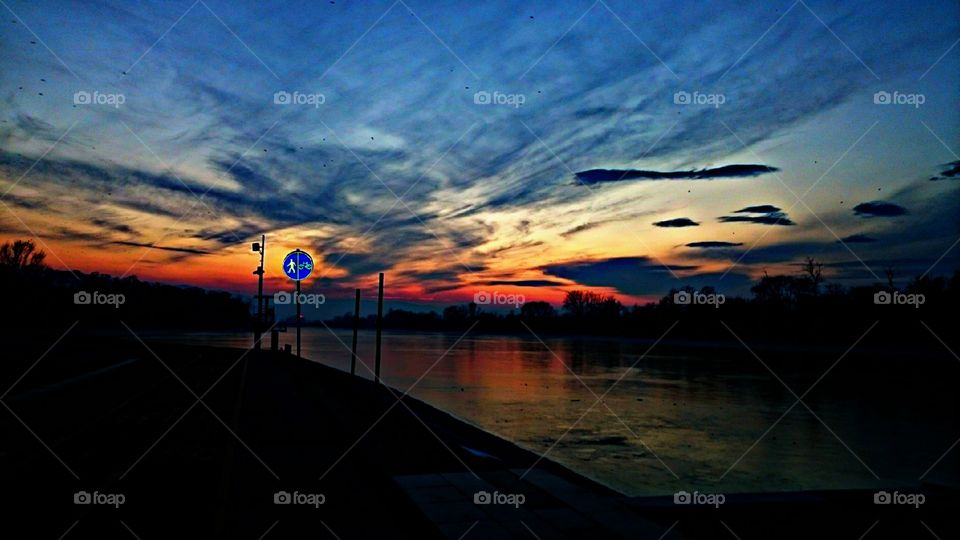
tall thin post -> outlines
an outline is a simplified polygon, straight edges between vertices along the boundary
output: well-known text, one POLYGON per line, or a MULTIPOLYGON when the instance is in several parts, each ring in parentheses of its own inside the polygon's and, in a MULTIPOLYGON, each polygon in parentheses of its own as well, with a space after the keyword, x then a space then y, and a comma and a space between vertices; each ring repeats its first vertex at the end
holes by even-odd
POLYGON ((300 301, 301 287, 300 280, 296 280, 296 295, 295 299, 296 311, 296 354, 298 358, 301 356, 301 308, 300 301))
POLYGON ((262 326, 264 321, 263 316, 263 284, 264 268, 265 246, 265 234, 261 234, 260 255, 260 262, 258 274, 258 319, 262 326))
POLYGON ((257 351, 261 349, 262 332, 264 327, 263 292, 264 261, 265 245, 265 235, 262 235, 260 245, 254 244, 255 251, 259 251, 260 257, 260 263, 258 269, 253 273, 258 275, 257 313, 257 318, 255 322, 255 341, 254 346, 257 351))
POLYGON ((384 273, 380 272, 379 275, 378 302, 376 325, 375 366, 375 382, 380 383, 381 361, 381 345, 382 323, 383 297, 384 277, 384 273))
POLYGON ((353 329, 350 371, 351 375, 355 375, 356 368, 357 350, 358 331, 360 316, 360 302, 361 290, 356 288, 355 295, 355 312, 353 322, 353 329))

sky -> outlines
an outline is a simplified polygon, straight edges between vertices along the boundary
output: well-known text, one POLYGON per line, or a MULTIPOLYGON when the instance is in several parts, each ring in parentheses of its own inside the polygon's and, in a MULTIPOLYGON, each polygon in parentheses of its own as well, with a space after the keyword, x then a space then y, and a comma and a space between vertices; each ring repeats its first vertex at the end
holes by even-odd
POLYGON ((338 299, 375 288, 378 272, 386 272, 387 298, 399 306, 440 306, 494 293, 559 303, 569 289, 589 289, 633 303, 655 300, 673 287, 710 285, 730 294, 743 294, 762 273, 794 273, 806 256, 824 262, 827 279, 848 285, 885 281, 885 270, 893 267, 900 282, 921 274, 949 274, 960 266, 960 176, 960 107, 960 6, 955 2, 696 1, 445 2, 441 1, 229 2, 210 0, 155 2, 58 2, 0 0, 0 240, 31 238, 42 246, 51 267, 254 293, 257 258, 249 244, 267 235, 267 292, 290 287, 280 268, 284 254, 297 247, 310 252, 317 264, 304 289, 338 299))

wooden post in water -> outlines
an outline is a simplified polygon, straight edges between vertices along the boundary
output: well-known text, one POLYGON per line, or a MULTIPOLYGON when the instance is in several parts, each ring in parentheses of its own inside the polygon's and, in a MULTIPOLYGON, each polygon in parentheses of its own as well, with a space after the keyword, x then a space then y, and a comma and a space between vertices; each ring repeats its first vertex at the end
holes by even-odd
POLYGON ((382 323, 383 297, 384 273, 380 272, 379 275, 378 302, 376 322, 375 366, 375 382, 380 383, 381 361, 381 345, 382 323))
POLYGON ((361 290, 356 288, 355 295, 355 313, 353 321, 353 332, 351 353, 352 351, 350 374, 355 375, 356 368, 357 350, 358 329, 360 317, 360 302, 361 290))

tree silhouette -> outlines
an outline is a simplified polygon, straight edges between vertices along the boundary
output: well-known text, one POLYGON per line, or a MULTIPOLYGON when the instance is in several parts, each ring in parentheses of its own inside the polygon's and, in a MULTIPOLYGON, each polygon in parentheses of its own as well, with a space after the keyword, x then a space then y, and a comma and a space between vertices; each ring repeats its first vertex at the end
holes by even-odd
POLYGON ((526 302, 520 309, 520 316, 525 319, 546 319, 556 317, 556 312, 552 305, 547 302, 542 301, 526 302))
POLYGON ((803 267, 803 272, 810 284, 811 294, 815 295, 819 295, 819 287, 823 280, 822 274, 823 264, 808 256, 803 267))
POLYGON ((17 240, 11 243, 7 242, 0 246, 0 266, 11 268, 15 270, 31 270, 43 268, 46 255, 43 251, 37 251, 36 246, 32 240, 17 240))

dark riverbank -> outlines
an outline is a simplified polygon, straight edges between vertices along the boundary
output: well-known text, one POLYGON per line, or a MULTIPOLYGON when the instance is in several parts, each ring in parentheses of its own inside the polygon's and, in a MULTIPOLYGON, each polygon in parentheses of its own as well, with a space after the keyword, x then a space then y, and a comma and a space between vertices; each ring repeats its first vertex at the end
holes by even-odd
POLYGON ((14 385, 4 399, 2 472, 8 483, 5 506, 16 530, 30 537, 95 537, 140 537, 223 538, 296 537, 306 533, 339 538, 456 538, 529 537, 531 529, 538 538, 658 538, 670 529, 668 537, 721 538, 728 527, 742 537, 811 537, 835 517, 837 537, 858 537, 877 520, 882 520, 869 537, 914 536, 923 532, 920 520, 948 538, 951 524, 943 518, 944 510, 957 502, 956 493, 925 488, 926 503, 919 509, 874 506, 871 493, 855 491, 730 497, 720 509, 677 505, 665 498, 627 498, 421 402, 406 397, 400 405, 391 390, 320 365, 287 357, 258 357, 241 350, 139 342, 134 339, 100 341, 67 337, 33 365, 45 350, 14 350, 3 371, 4 390, 14 385), (473 495, 480 491, 526 495, 521 507, 474 504, 473 495), (73 504, 74 493, 122 494, 126 500, 119 508, 73 504), (274 504, 275 493, 323 494, 325 500, 319 506, 274 504))

